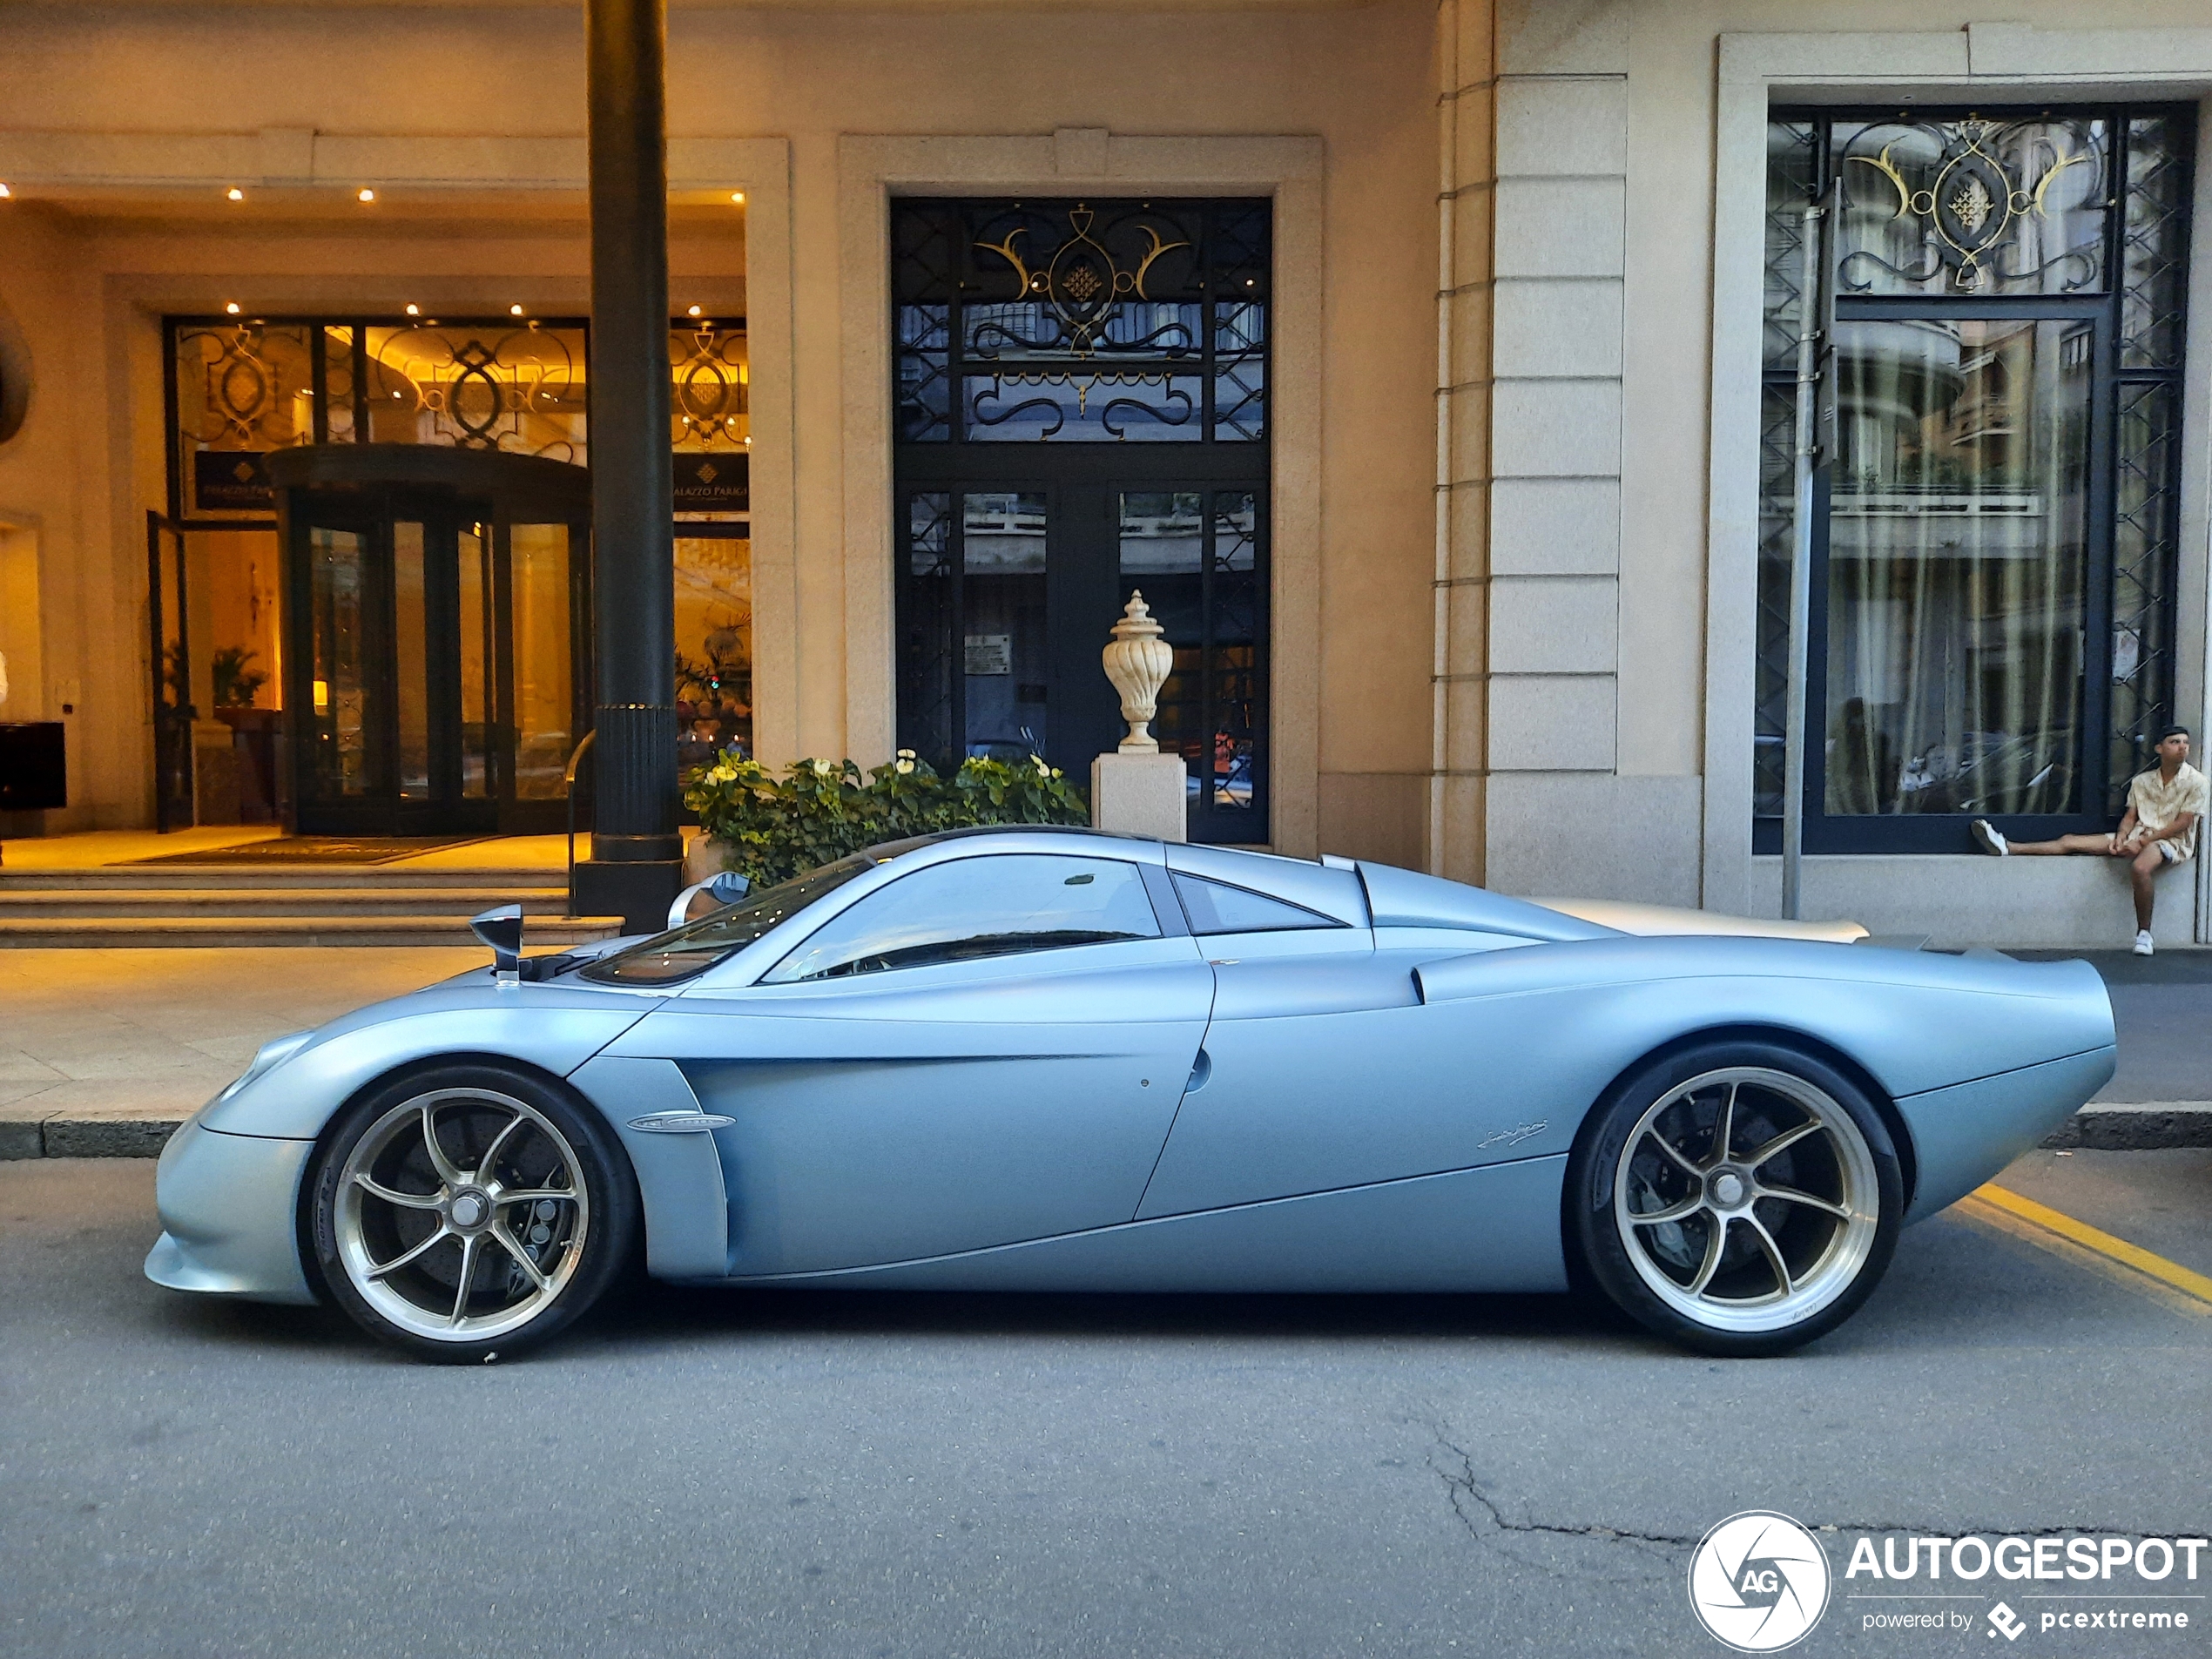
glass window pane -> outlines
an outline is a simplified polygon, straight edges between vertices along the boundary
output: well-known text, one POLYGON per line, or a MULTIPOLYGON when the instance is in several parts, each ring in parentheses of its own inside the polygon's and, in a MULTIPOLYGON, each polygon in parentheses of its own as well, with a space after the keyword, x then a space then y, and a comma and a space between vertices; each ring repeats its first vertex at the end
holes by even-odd
POLYGON ((367 327, 368 435, 372 442, 491 448, 587 465, 584 329, 528 324, 441 324, 427 320, 417 325, 367 327))
POLYGON ((2116 815, 2124 809, 2127 785, 2134 774, 2156 763, 2153 749, 2160 728, 2173 719, 2175 558, 2178 544, 2180 388, 2169 381, 2121 384, 2117 389, 2118 442, 2113 579, 2111 743, 2108 811, 2116 815))
POLYGON ((510 577, 516 740, 514 795, 520 799, 557 799, 563 798, 564 770, 572 747, 573 694, 570 606, 569 532, 566 524, 516 524, 512 527, 510 577))
POLYGON ((1008 855, 967 859, 916 872, 870 895, 827 924, 765 976, 765 982, 786 982, 974 960, 1011 954, 1159 936, 1159 926, 1136 867, 1119 860, 1049 855, 1008 855))
POLYGON ((1783 811, 1791 564, 1795 551, 1794 462, 1796 389, 1793 382, 1762 388, 1760 509, 1757 552, 1757 665, 1756 670, 1754 759, 1755 815, 1777 816, 1783 811))
POLYGON ((1830 814, 2060 813, 2078 811, 2093 326, 2088 321, 1922 319, 1838 326, 1838 455, 1833 479, 1827 606, 1826 810, 1830 814))
POLYGON ((1042 493, 973 493, 962 497, 963 683, 965 699, 965 756, 1019 760, 1045 753, 1048 741, 1048 694, 1052 669, 1047 629, 1048 502, 1042 493))
POLYGON ((909 499, 901 529, 906 550, 899 565, 899 729, 901 743, 935 763, 956 763, 956 691, 952 642, 956 627, 956 576, 953 563, 953 497, 946 492, 919 492, 909 499))
POLYGON ((1238 491, 1216 496, 1213 519, 1213 559, 1207 640, 1207 705, 1211 718, 1209 804, 1219 811, 1250 812, 1257 803, 1256 767, 1263 718, 1258 657, 1260 646, 1257 496, 1238 491))
POLYGON ((1239 933, 1300 930, 1341 927, 1345 924, 1297 906, 1231 886, 1177 873, 1171 876, 1193 934, 1200 937, 1239 933))
POLYGON ((357 532, 314 526, 308 533, 314 658, 312 667, 312 721, 316 738, 312 763, 314 793, 325 799, 366 794, 370 785, 368 712, 369 676, 364 635, 368 620, 369 574, 364 537, 357 532))
POLYGON ((1817 188, 1817 126, 1811 121, 1780 121, 1769 124, 1766 204, 1764 361, 1769 369, 1794 366, 1801 323, 1800 293, 1803 285, 1803 214, 1817 188))
POLYGON ((732 746, 748 758, 752 754, 752 613, 749 538, 743 536, 705 536, 686 533, 691 527, 678 523, 675 540, 676 709, 679 729, 679 777, 684 782, 732 746))
POLYGON ((1151 617, 1163 626, 1164 638, 1175 652, 1173 668, 1157 696, 1157 711, 1150 729, 1164 752, 1182 754, 1187 765, 1189 791, 1197 791, 1205 754, 1200 663, 1204 631, 1204 521, 1202 495, 1197 492, 1126 492, 1119 496, 1118 599, 1124 606, 1132 593, 1142 593, 1151 617))
POLYGON ((427 799, 430 792, 428 680, 429 673, 427 631, 424 527, 421 523, 401 522, 392 525, 395 584, 395 702, 398 718, 398 786, 401 798, 427 799))
POLYGON ((182 500, 186 516, 266 515, 273 511, 274 501, 263 463, 270 451, 314 442, 313 373, 308 326, 235 321, 179 326, 175 336, 177 405, 176 450, 182 500))
POLYGON ((494 736, 496 718, 492 699, 495 644, 489 596, 492 590, 491 543, 487 525, 471 523, 462 526, 458 540, 458 620, 462 794, 469 799, 486 799, 496 792, 494 736))
POLYGON ((2163 114, 2134 119, 2128 125, 2127 167, 2121 231, 2122 255, 2121 359, 2124 369, 2179 369, 2183 350, 2193 125, 2185 118, 2163 114))
POLYGON ((2066 293, 2101 292, 2107 285, 2104 249, 2109 127, 2101 118, 2038 116, 2020 119, 1837 121, 1831 143, 1841 192, 1837 270, 1840 293, 2066 293))

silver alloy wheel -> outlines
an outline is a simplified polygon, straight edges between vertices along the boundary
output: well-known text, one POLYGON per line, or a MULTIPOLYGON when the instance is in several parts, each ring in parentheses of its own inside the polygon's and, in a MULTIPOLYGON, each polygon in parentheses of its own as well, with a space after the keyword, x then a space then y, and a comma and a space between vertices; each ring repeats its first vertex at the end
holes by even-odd
POLYGON ((581 1160, 565 1136, 547 1117, 518 1099, 487 1089, 431 1090, 393 1106, 361 1135, 341 1171, 334 1200, 334 1229, 339 1260, 354 1290, 382 1318, 411 1335, 438 1342, 469 1343, 502 1336, 528 1324, 558 1298, 577 1270, 590 1229, 590 1205, 581 1160))
POLYGON ((1831 1304, 1852 1285, 1874 1247, 1879 1226, 1880 1189, 1871 1150, 1848 1111, 1824 1090, 1788 1072, 1757 1066, 1710 1071, 1678 1085, 1645 1110, 1622 1145, 1613 1184, 1615 1223, 1631 1263, 1644 1284, 1671 1310, 1716 1332, 1767 1332, 1798 1325, 1831 1304))

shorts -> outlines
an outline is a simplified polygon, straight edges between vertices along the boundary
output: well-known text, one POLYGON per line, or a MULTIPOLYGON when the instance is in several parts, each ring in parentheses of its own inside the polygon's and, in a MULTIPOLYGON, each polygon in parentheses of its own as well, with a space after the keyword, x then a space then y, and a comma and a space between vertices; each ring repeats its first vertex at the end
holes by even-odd
POLYGON ((2175 842, 2169 840, 2160 840, 2155 843, 2161 852, 2165 863, 2178 863, 2185 860, 2185 855, 2175 842))

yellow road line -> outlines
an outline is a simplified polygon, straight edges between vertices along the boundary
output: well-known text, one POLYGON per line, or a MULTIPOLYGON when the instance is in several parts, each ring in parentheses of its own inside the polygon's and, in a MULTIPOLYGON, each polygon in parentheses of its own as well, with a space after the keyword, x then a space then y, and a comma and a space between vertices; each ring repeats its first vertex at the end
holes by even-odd
POLYGON ((2169 1306, 2200 1316, 2212 1316, 2212 1278, 1993 1184, 1982 1186, 1959 1204, 1961 1211, 2007 1233, 2147 1293, 2169 1306))

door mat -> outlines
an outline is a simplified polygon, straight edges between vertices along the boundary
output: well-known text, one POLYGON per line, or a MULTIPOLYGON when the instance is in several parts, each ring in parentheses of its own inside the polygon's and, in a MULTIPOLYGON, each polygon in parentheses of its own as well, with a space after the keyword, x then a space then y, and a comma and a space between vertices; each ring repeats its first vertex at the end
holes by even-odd
POLYGON ((127 860, 132 865, 178 865, 217 866, 275 863, 320 863, 361 865, 388 864, 429 852, 496 839, 489 836, 431 837, 375 837, 358 838, 295 836, 127 860))

